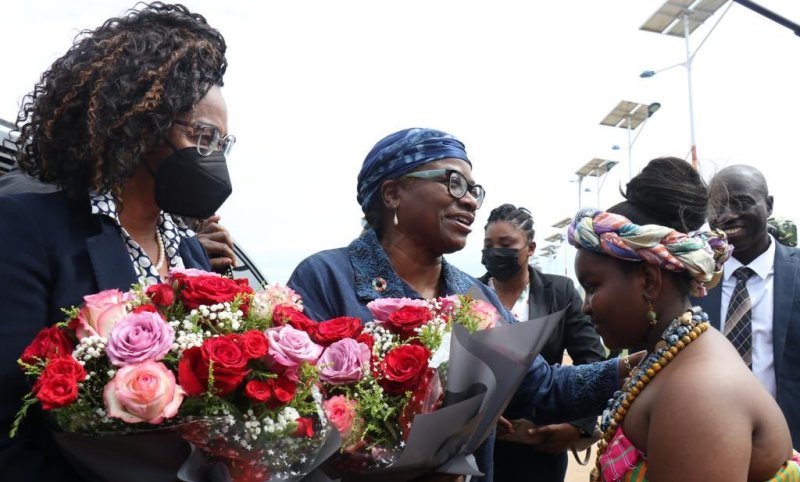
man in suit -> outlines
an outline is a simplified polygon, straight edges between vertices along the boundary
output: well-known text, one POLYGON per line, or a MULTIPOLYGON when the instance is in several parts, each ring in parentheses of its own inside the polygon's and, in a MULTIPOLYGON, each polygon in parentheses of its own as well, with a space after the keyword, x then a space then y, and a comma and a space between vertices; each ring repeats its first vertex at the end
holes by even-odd
POLYGON ((752 369, 754 374, 774 397, 782 410, 790 427, 794 448, 800 447, 800 338, 800 250, 780 244, 768 233, 767 220, 772 213, 773 201, 763 174, 754 167, 743 165, 735 165, 722 170, 711 180, 709 192, 709 222, 712 228, 723 230, 734 248, 733 255, 725 264, 723 278, 718 286, 708 292, 708 296, 697 301, 708 314, 712 324, 725 333, 752 369), (746 295, 742 294, 737 281, 746 287, 746 295), (740 304, 745 296, 750 300, 740 304))

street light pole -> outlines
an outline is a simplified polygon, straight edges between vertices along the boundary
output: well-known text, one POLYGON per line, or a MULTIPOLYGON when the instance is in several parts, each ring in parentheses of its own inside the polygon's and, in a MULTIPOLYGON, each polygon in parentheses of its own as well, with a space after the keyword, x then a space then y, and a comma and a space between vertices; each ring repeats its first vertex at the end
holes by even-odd
POLYGON ((688 11, 684 10, 683 15, 684 34, 686 53, 686 66, 688 86, 688 105, 689 111, 690 133, 691 145, 692 165, 696 170, 698 167, 698 159, 696 146, 693 101, 692 76, 692 67, 693 57, 690 50, 689 38, 690 36, 689 19, 689 15, 688 11))
POLYGON ((628 179, 632 179, 633 175, 632 162, 632 141, 631 137, 632 133, 631 122, 631 118, 629 114, 627 117, 627 136, 628 150, 627 148, 629 174, 628 179))
POLYGON ((704 0, 695 4, 694 0, 667 0, 640 28, 641 30, 678 37, 683 37, 686 51, 686 61, 658 71, 649 70, 642 72, 639 77, 646 78, 651 77, 657 73, 679 65, 685 65, 687 73, 689 118, 692 163, 693 167, 698 168, 698 160, 695 133, 692 80, 692 68, 693 58, 730 8, 733 3, 729 3, 727 8, 697 47, 694 53, 691 52, 689 38, 692 32, 714 14, 727 0, 704 0))
POLYGON ((600 122, 601 125, 626 129, 627 133, 628 147, 628 168, 629 174, 628 179, 633 178, 633 166, 632 147, 641 133, 648 119, 654 115, 660 108, 661 104, 657 102, 653 102, 649 104, 644 104, 622 100, 600 122), (633 131, 638 130, 635 136, 633 136, 633 131))

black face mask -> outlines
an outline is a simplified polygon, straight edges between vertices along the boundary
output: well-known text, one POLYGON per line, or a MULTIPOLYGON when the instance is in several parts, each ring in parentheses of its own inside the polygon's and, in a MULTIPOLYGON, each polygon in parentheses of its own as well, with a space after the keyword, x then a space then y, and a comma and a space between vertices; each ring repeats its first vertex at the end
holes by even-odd
POLYGON ((162 162, 154 175, 156 202, 161 209, 169 213, 201 219, 208 218, 216 212, 233 191, 224 154, 218 151, 206 156, 200 155, 194 146, 176 150, 162 162))
POLYGON ((506 281, 514 277, 519 271, 521 267, 518 260, 519 250, 511 248, 486 248, 482 250, 482 263, 486 268, 492 277, 500 281, 506 281))

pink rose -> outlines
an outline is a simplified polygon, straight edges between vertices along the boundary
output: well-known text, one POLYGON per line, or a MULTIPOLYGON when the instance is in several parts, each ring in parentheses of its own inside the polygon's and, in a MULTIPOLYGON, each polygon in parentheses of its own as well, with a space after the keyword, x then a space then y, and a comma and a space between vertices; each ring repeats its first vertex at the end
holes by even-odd
POLYGON ((298 330, 288 324, 280 327, 271 328, 266 331, 269 344, 269 348, 268 353, 274 361, 283 366, 291 368, 299 366, 302 362, 315 363, 322 353, 323 347, 313 342, 305 331, 298 330))
POLYGON ((386 321, 392 313, 404 307, 408 306, 427 307, 426 301, 420 299, 400 298, 382 298, 371 301, 367 306, 376 321, 386 321))
POLYGON ((166 323, 158 313, 146 312, 129 314, 118 321, 111 332, 106 349, 106 354, 113 365, 122 366, 140 363, 149 360, 162 360, 171 347, 174 339, 174 329, 166 323))
POLYGON ((362 421, 357 413, 358 403, 349 399, 342 395, 337 395, 327 400, 323 401, 323 410, 330 421, 336 428, 339 432, 343 441, 349 439, 354 428, 360 425, 362 421))
POLYGON ((499 313, 493 305, 485 301, 476 299, 470 304, 469 313, 477 322, 477 330, 482 330, 494 327, 500 319, 499 313))
POLYGON ((325 349, 317 364, 320 374, 320 380, 334 385, 351 384, 361 379, 365 371, 369 366, 371 355, 371 351, 368 345, 349 338, 346 338, 333 343, 325 349))
POLYGON ((117 321, 128 313, 127 304, 132 298, 129 293, 124 293, 117 289, 110 289, 94 294, 84 296, 84 305, 80 310, 78 317, 78 326, 76 330, 76 335, 79 340, 89 336, 95 336, 108 337, 117 321))
POLYGON ((162 363, 150 360, 137 365, 129 365, 118 370, 115 376, 104 388, 103 396, 107 412, 109 417, 118 418, 128 423, 135 423, 146 422, 152 424, 157 424, 176 415, 185 395, 184 390, 176 383, 174 374, 162 363))
POLYGON ((437 299, 440 305, 440 312, 448 317, 451 316, 460 305, 460 301, 458 295, 449 295, 451 296, 441 297, 437 299))

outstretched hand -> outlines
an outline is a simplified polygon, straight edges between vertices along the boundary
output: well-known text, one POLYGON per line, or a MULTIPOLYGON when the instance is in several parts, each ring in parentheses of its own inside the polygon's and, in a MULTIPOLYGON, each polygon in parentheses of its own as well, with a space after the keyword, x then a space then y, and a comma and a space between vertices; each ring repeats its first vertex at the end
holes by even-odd
POLYGON ((205 250, 210 260, 212 271, 222 273, 234 266, 235 260, 235 256, 233 250, 233 241, 228 230, 219 223, 221 217, 216 214, 202 221, 197 232, 197 238, 205 250))

